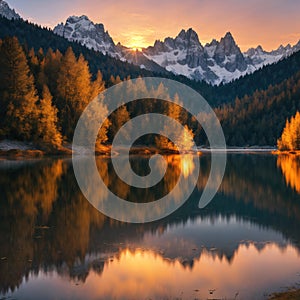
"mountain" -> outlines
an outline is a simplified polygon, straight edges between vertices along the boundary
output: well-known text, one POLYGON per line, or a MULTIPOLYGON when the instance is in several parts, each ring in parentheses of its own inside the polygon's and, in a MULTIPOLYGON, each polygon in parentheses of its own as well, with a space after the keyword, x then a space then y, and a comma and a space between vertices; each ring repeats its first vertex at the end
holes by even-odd
POLYGON ((221 83, 227 83, 248 74, 250 74, 266 65, 274 63, 300 50, 300 42, 293 47, 289 45, 285 47, 281 46, 276 50, 269 52, 263 50, 261 46, 250 49, 243 54, 229 31, 220 41, 214 40, 210 43, 203 46, 200 41, 196 32, 191 28, 186 31, 182 29, 179 34, 174 38, 167 37, 164 41, 157 40, 154 45, 136 52, 119 44, 116 45, 108 32, 104 30, 103 24, 95 24, 85 16, 77 17, 74 16, 67 19, 66 23, 57 25, 53 32, 71 41, 76 41, 87 47, 119 59, 125 61, 132 63, 148 70, 163 73, 168 71, 178 75, 183 75, 190 79, 199 81, 203 80, 210 84, 217 85, 221 83))
POLYGON ((245 58, 229 32, 222 38, 220 42, 214 40, 209 44, 203 46, 200 42, 197 33, 191 28, 186 31, 183 29, 175 39, 170 38, 166 38, 164 42, 156 41, 153 47, 149 47, 143 51, 147 58, 153 60, 175 74, 181 74, 198 81, 203 80, 212 84, 217 84, 230 81, 256 69, 252 66, 248 66, 245 58))
POLYGON ((268 52, 263 49, 260 45, 256 48, 251 48, 244 53, 245 57, 250 59, 255 67, 257 69, 269 64, 275 63, 282 59, 287 57, 300 50, 300 41, 295 45, 293 47, 289 44, 286 46, 280 45, 278 49, 268 52))
POLYGON ((84 15, 80 16, 71 16, 66 20, 65 24, 61 23, 54 28, 53 32, 58 35, 65 38, 69 41, 75 41, 88 48, 100 52, 105 55, 108 55, 114 58, 134 64, 148 70, 162 73, 166 73, 166 70, 153 61, 148 59, 141 53, 132 50, 119 44, 116 45, 108 32, 104 30, 104 25, 100 23, 98 24, 93 23, 87 16, 84 15))
POLYGON ((62 23, 56 26, 53 31, 54 33, 71 41, 75 41, 88 48, 97 51, 101 52, 105 54, 109 53, 112 57, 119 57, 119 52, 108 32, 104 28, 103 24, 95 24, 89 20, 87 16, 83 15, 79 17, 73 15, 67 19, 65 24, 62 23))
POLYGON ((0 1, 0 16, 4 17, 10 20, 13 19, 19 19, 21 18, 19 14, 16 13, 14 9, 11 9, 7 3, 5 1, 1 0, 0 1))
POLYGON ((173 38, 168 37, 163 42, 159 41, 155 42, 154 46, 142 50, 146 57, 152 60, 174 73, 184 75, 191 79, 199 80, 203 80, 211 84, 216 85, 222 83, 227 83, 233 80, 252 73, 262 67, 269 64, 275 63, 281 59, 289 56, 295 52, 300 50, 300 41, 293 48, 289 45, 285 47, 281 46, 276 51, 267 52, 263 50, 261 46, 250 49, 243 54, 235 41, 231 33, 227 32, 225 36, 220 41, 214 40, 204 46, 200 43, 197 33, 191 28, 186 31, 182 30, 177 37, 173 38))

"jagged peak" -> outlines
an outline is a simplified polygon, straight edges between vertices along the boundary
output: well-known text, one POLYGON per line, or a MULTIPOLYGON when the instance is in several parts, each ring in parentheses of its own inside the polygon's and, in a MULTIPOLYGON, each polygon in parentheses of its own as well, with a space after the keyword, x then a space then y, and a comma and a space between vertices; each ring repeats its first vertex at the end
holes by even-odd
POLYGON ((94 23, 85 15, 77 16, 73 15, 67 18, 67 22, 77 22, 83 20, 90 21, 88 22, 94 23))
POLYGON ((2 0, 0 0, 0 16, 2 16, 10 20, 13 19, 21 19, 20 15, 13 9, 8 5, 8 3, 2 0))
POLYGON ((206 43, 205 47, 217 46, 219 42, 215 39, 213 39, 210 43, 206 43))
POLYGON ((264 52, 264 50, 261 45, 258 45, 256 48, 256 50, 264 52))
MULTIPOLYGON (((197 46, 195 47, 203 48, 199 39, 197 32, 191 28, 187 29, 189 30, 181 30, 177 37, 174 40, 174 41, 177 45, 182 43, 186 46, 183 47, 197 46)), ((166 41, 168 39, 165 39, 165 43, 166 41)))
POLYGON ((192 38, 194 38, 198 40, 199 41, 197 32, 191 28, 190 28, 187 30, 182 29, 180 32, 177 37, 179 37, 183 39, 192 38))
POLYGON ((240 49, 232 35, 231 32, 227 32, 224 37, 222 37, 218 46, 219 47, 223 48, 223 47, 229 51, 232 51, 230 50, 235 49, 240 52, 240 49))
POLYGON ((225 38, 232 38, 233 40, 233 37, 230 31, 228 31, 227 33, 226 31, 225 38))
POLYGON ((236 45, 235 39, 234 38, 232 34, 230 34, 232 33, 228 31, 222 39, 221 37, 220 43, 224 42, 228 43, 232 43, 232 44, 236 45))

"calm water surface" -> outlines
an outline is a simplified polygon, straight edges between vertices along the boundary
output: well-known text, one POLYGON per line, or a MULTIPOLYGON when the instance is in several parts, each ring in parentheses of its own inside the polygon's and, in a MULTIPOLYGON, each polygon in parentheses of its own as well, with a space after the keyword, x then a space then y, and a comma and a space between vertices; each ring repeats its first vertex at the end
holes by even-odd
MULTIPOLYGON (((82 195, 76 182, 70 160, 14 161, 0 161, 0 299, 177 299, 263 299, 272 292, 281 290, 288 286, 300 286, 300 159, 293 157, 276 157, 269 155, 229 154, 226 173, 218 194, 208 206, 201 210, 197 207, 199 199, 209 174, 210 158, 206 155, 200 157, 201 172, 196 189, 187 202, 177 211, 165 219, 147 224, 128 224, 115 221, 98 212, 82 195)), ((134 190, 117 178, 109 159, 97 159, 99 172, 106 183, 114 193, 130 201, 154 201, 174 187, 181 170, 187 177, 193 168, 193 161, 198 158, 189 155, 181 159, 176 156, 167 156, 168 168, 163 181, 153 190, 134 190)), ((147 158, 143 157, 132 157, 132 167, 140 176, 148 172, 147 158)))

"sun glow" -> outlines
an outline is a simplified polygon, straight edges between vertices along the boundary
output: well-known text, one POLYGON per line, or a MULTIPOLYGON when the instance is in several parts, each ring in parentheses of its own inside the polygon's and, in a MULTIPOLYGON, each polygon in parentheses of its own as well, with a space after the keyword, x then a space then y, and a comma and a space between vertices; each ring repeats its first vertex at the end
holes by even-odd
POLYGON ((142 49, 148 47, 149 42, 148 44, 145 40, 145 37, 141 35, 132 35, 127 43, 126 43, 129 48, 135 51, 142 51, 142 49))

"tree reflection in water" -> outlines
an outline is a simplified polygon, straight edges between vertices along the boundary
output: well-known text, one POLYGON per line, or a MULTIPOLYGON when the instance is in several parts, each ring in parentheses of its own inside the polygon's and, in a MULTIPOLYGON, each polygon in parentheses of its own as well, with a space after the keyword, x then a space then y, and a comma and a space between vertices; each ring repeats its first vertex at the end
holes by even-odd
MULTIPOLYGON (((298 180, 299 175, 299 160, 288 157, 277 157, 260 155, 229 155, 226 173, 218 194, 212 202, 203 210, 198 209, 198 201, 209 175, 210 157, 203 155, 200 159, 201 172, 196 189, 188 201, 176 212, 162 220, 148 224, 126 224, 111 219, 98 212, 83 196, 77 185, 70 161, 61 159, 24 162, 0 162, 0 290, 2 294, 16 290, 24 279, 39 275, 41 271, 46 274, 55 271, 60 277, 85 282, 90 273, 101 274, 106 266, 111 263, 112 257, 117 260, 125 255, 130 248, 133 253, 139 249, 151 252, 154 257, 159 256, 168 264, 180 264, 184 268, 194 270, 198 261, 212 260, 233 265, 239 258, 240 249, 250 245, 259 252, 269 247, 268 241, 281 249, 288 249, 287 254, 295 250, 299 256, 300 242, 300 208, 298 180), (251 234, 241 229, 250 227, 256 228, 251 234)), ((152 190, 133 189, 118 179, 113 171, 110 159, 97 159, 99 173, 114 193, 130 201, 153 201, 165 194, 175 185, 181 170, 187 175, 193 168, 193 156, 187 156, 182 159, 177 156, 166 156, 168 167, 164 179, 152 190)), ((132 157, 132 168, 139 174, 143 174, 147 168, 147 157, 132 157)))

